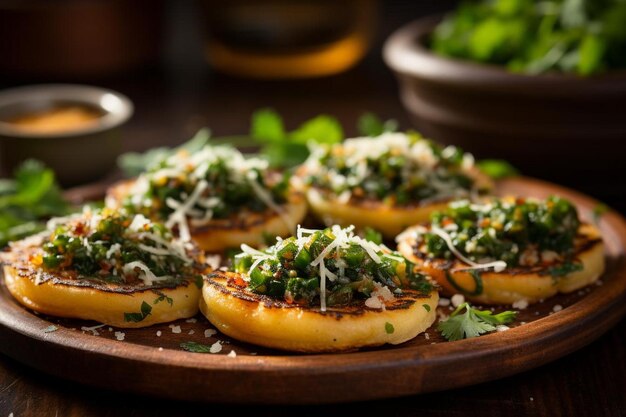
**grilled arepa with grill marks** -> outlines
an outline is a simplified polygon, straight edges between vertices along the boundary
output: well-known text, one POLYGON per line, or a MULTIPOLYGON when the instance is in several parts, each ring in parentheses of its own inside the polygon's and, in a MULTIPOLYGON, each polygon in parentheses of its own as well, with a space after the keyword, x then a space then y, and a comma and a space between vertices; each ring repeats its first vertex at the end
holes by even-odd
POLYGON ((304 352, 327 352, 358 349, 362 347, 401 343, 411 339, 434 323, 438 294, 427 278, 416 270, 415 266, 397 253, 354 235, 353 226, 345 229, 334 226, 324 230, 298 229, 298 236, 282 240, 262 252, 242 245, 243 252, 235 257, 231 271, 215 271, 205 279, 200 310, 217 329, 234 338, 247 342, 279 349, 304 352))
POLYGON ((152 223, 140 215, 132 217, 106 211, 100 214, 87 214, 62 221, 47 232, 11 244, 9 251, 2 254, 3 272, 8 291, 24 306, 41 313, 55 316, 93 320, 113 326, 127 328, 142 327, 194 316, 198 311, 202 274, 210 271, 201 253, 189 251, 177 242, 171 243, 171 234, 160 226, 152 223))
POLYGON ((307 205, 303 192, 295 189, 294 184, 287 176, 269 171, 266 161, 258 158, 246 158, 237 150, 227 146, 206 146, 192 155, 182 151, 171 157, 144 173, 134 180, 121 182, 107 191, 106 206, 117 208, 123 207, 131 212, 141 213, 150 218, 165 222, 167 226, 175 229, 183 240, 192 240, 203 250, 217 253, 244 243, 254 246, 264 245, 264 236, 289 236, 306 215, 307 205))
POLYGON ((392 239, 408 226, 427 221, 431 212, 445 208, 449 201, 483 193, 493 188, 492 181, 473 165, 473 157, 452 146, 445 148, 414 133, 387 133, 375 138, 359 138, 349 139, 339 145, 318 145, 299 171, 299 175, 307 186, 307 199, 312 212, 326 224, 354 225, 358 228, 372 227, 381 231, 386 238, 392 239))
POLYGON ((599 230, 590 224, 580 223, 575 208, 567 201, 554 196, 544 201, 517 199, 506 199, 483 205, 474 205, 467 202, 452 203, 448 210, 434 215, 431 224, 412 227, 398 237, 398 251, 417 264, 423 272, 433 277, 439 284, 446 295, 461 293, 473 301, 486 304, 534 303, 560 293, 569 293, 595 282, 603 273, 605 268, 604 245, 599 230), (471 254, 480 253, 483 259, 479 259, 471 254))
POLYGON ((318 306, 304 306, 275 299, 268 296, 254 293, 235 283, 242 281, 238 273, 216 271, 205 280, 200 309, 210 322, 221 332, 236 339, 257 345, 290 351, 307 352, 329 352, 351 350, 363 347, 402 343, 412 339, 430 327, 435 319, 439 294, 434 290, 426 295, 418 291, 406 290, 400 295, 392 295, 391 299, 384 301, 385 308, 368 308, 364 300, 357 300, 345 305, 329 307, 324 313, 318 306))

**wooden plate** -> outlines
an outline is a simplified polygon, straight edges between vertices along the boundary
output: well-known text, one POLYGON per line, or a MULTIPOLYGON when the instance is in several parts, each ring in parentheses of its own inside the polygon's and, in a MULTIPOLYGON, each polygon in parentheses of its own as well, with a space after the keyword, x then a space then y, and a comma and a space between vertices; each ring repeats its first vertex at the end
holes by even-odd
MULTIPOLYGON (((0 350, 19 361, 46 372, 99 387, 177 399, 242 403, 330 403, 393 397, 459 387, 507 376, 536 367, 565 355, 593 341, 618 321, 626 311, 626 221, 615 212, 603 214, 599 222, 606 240, 607 254, 607 271, 598 284, 572 294, 559 296, 522 311, 516 324, 510 330, 456 342, 445 342, 433 328, 404 345, 342 354, 308 355, 287 354, 240 343, 220 334, 213 334, 211 325, 202 317, 143 329, 112 329, 107 326, 92 330, 81 330, 81 326, 91 326, 95 323, 41 317, 23 308, 9 295, 3 283, 0 287, 0 350), (222 348, 220 352, 202 354, 182 351, 179 343, 191 341, 222 348), (57 331, 45 332, 53 324, 57 327, 57 331)), ((597 202, 576 192, 536 180, 517 178, 503 181, 498 189, 501 194, 533 195, 538 197, 559 194, 577 202, 583 216, 589 219, 597 202)), ((449 314, 449 309, 440 307, 440 314, 449 314)))

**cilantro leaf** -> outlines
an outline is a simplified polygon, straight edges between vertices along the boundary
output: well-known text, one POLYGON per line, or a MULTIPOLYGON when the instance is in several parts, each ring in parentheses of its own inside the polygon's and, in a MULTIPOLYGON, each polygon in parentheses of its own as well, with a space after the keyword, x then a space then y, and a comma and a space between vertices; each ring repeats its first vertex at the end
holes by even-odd
POLYGON ((363 236, 365 240, 372 242, 378 245, 382 244, 383 243, 383 239, 382 235, 379 231, 375 229, 370 227, 366 227, 363 231, 364 236, 363 236))
POLYGON ((463 303, 452 313, 448 319, 439 323, 438 328, 444 337, 449 341, 454 341, 469 338, 477 337, 485 333, 496 330, 496 325, 511 323, 515 318, 518 312, 507 311, 494 315, 491 311, 481 310, 472 308, 469 303, 463 303), (461 314, 459 313, 465 309, 465 313, 461 314))
POLYGON ((185 150, 192 154, 198 151, 208 143, 211 136, 210 130, 205 128, 200 130, 188 141, 174 148, 164 147, 154 148, 142 153, 134 152, 125 153, 119 156, 117 162, 118 166, 127 177, 132 177, 138 175, 150 167, 155 165, 179 151, 185 150))
POLYGON ((481 310, 473 309, 473 313, 479 317, 484 321, 494 325, 500 325, 510 323, 516 319, 517 313, 516 311, 505 311, 498 314, 494 314, 488 310, 481 310))
POLYGON ((318 143, 334 144, 344 139, 343 130, 341 124, 333 117, 326 115, 320 115, 305 122, 297 129, 289 134, 291 140, 297 143, 305 144, 311 141, 318 143))
POLYGON ((506 161, 503 160, 487 159, 485 160, 481 160, 477 162, 478 168, 485 174, 493 179, 500 179, 514 176, 519 175, 519 171, 516 168, 506 161))
POLYGON ((141 305, 139 313, 124 313, 124 322, 133 322, 135 323, 143 321, 147 316, 151 314, 152 308, 147 302, 143 301, 141 305))
POLYGON ((265 108, 256 111, 253 113, 250 133, 252 137, 262 143, 279 142, 284 140, 286 136, 282 119, 280 115, 272 109, 265 108))
POLYGON ((373 137, 379 136, 386 132, 394 132, 398 129, 398 124, 396 120, 391 119, 383 122, 378 116, 370 112, 366 112, 357 120, 357 129, 361 135, 373 137))
POLYGON ((263 146, 260 153, 269 161, 271 168, 289 168, 304 162, 309 155, 309 149, 307 145, 310 142, 331 144, 340 142, 343 138, 343 129, 336 119, 327 115, 320 115, 303 123, 299 128, 291 132, 285 132, 280 116, 271 109, 265 109, 255 112, 252 122, 251 137, 263 146))
POLYGON ((18 239, 37 232, 45 228, 44 220, 51 216, 66 215, 69 211, 69 205, 63 198, 59 187, 56 182, 54 172, 38 161, 32 160, 27 160, 20 165, 15 172, 14 179, 1 180, 0 189, 0 248, 10 241, 18 239))

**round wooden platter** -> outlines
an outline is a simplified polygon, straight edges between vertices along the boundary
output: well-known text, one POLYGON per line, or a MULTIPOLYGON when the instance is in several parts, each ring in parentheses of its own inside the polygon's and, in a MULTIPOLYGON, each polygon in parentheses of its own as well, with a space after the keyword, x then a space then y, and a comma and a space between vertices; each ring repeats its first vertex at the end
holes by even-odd
MULTIPOLYGON (((36 315, 20 306, 8 293, 4 284, 0 285, 0 350, 11 357, 42 371, 98 387, 176 399, 237 403, 329 403, 386 398, 449 389, 504 377, 536 367, 563 356, 591 342, 620 320, 626 311, 626 221, 615 212, 607 212, 599 221, 606 243, 607 271, 598 283, 575 293, 558 296, 521 311, 516 322, 510 330, 455 342, 445 342, 434 327, 413 340, 401 345, 355 352, 318 355, 300 355, 274 351, 240 343, 214 331, 211 325, 200 315, 193 319, 141 329, 114 329, 107 326, 89 330, 95 323, 50 318, 36 315), (180 348, 182 342, 196 342, 212 347, 216 353, 190 353, 180 348)), ((498 193, 543 197, 556 193, 571 199, 579 206, 583 217, 590 220, 597 202, 576 192, 536 180, 517 178, 501 181, 498 193)), ((439 307, 439 315, 450 314, 451 307, 439 307)))

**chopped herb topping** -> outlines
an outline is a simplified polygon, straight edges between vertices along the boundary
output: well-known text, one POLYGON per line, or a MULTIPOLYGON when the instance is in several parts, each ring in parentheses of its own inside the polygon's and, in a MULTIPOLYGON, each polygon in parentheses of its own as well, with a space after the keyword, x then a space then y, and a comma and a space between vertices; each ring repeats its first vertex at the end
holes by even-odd
POLYGON ((31 262, 37 266, 70 279, 81 279, 98 280, 104 283, 139 285, 161 287, 179 285, 183 280, 192 279, 206 269, 206 265, 201 265, 188 255, 188 245, 174 239, 170 231, 162 224, 151 222, 142 215, 131 215, 106 209, 98 212, 87 210, 79 215, 61 219, 54 219, 49 223, 50 235, 44 240, 42 250, 31 257, 31 262))
POLYGON ((143 321, 147 316, 151 314, 152 308, 149 304, 143 301, 140 308, 140 312, 136 313, 124 313, 124 321, 127 322, 135 322, 135 323, 143 321))
POLYGON ((406 288, 417 290, 427 295, 433 288, 424 275, 417 272, 415 265, 408 261, 400 254, 355 235, 352 226, 344 229, 336 226, 322 230, 317 230, 298 228, 298 235, 281 241, 261 252, 242 244, 242 252, 234 257, 233 270, 243 275, 247 286, 253 292, 283 299, 288 302, 308 305, 320 304, 323 312, 328 306, 349 304, 353 299, 365 299, 384 286, 392 290, 406 288))
POLYGON ((167 227, 176 226, 183 240, 189 240, 189 225, 194 226, 204 225, 213 219, 225 218, 244 209, 259 212, 269 209, 280 211, 278 205, 285 201, 288 188, 288 177, 271 182, 272 173, 267 170, 268 162, 259 158, 245 158, 241 152, 228 146, 206 146, 192 154, 182 150, 158 162, 138 178, 129 195, 122 204, 128 211, 166 222, 167 227))
POLYGON ((444 337, 449 341, 454 341, 463 339, 476 337, 488 332, 495 331, 497 325, 502 325, 514 322, 517 312, 511 311, 506 311, 498 314, 494 314, 490 311, 484 310, 479 310, 471 307, 469 303, 463 303, 457 307, 455 311, 450 315, 448 319, 439 323, 438 328, 444 337), (460 314, 464 309, 466 313, 460 314))
POLYGON ((385 325, 385 330, 387 334, 393 334, 395 330, 395 329, 392 323, 386 322, 385 325))
MULTIPOLYGON (((521 199, 496 199, 486 204, 474 204, 468 201, 451 202, 446 210, 432 214, 430 227, 417 227, 418 245, 429 257, 451 259, 456 257, 476 268, 486 269, 492 267, 498 272, 508 266, 529 266, 566 260, 573 254, 574 242, 580 223, 575 206, 567 200, 553 196, 545 200, 521 199)), ((483 286, 479 274, 474 274, 477 292, 483 286)))
POLYGON ((431 309, 430 305, 426 304, 423 304, 422 307, 424 308, 426 312, 430 312, 431 310, 431 309))
POLYGON ((316 188, 337 195, 338 201, 354 199, 382 200, 391 205, 404 206, 408 205, 469 196, 478 186, 472 176, 473 157, 452 146, 444 147, 422 137, 416 133, 386 133, 376 138, 361 138, 349 139, 340 144, 316 146, 304 166, 305 181, 316 188))

